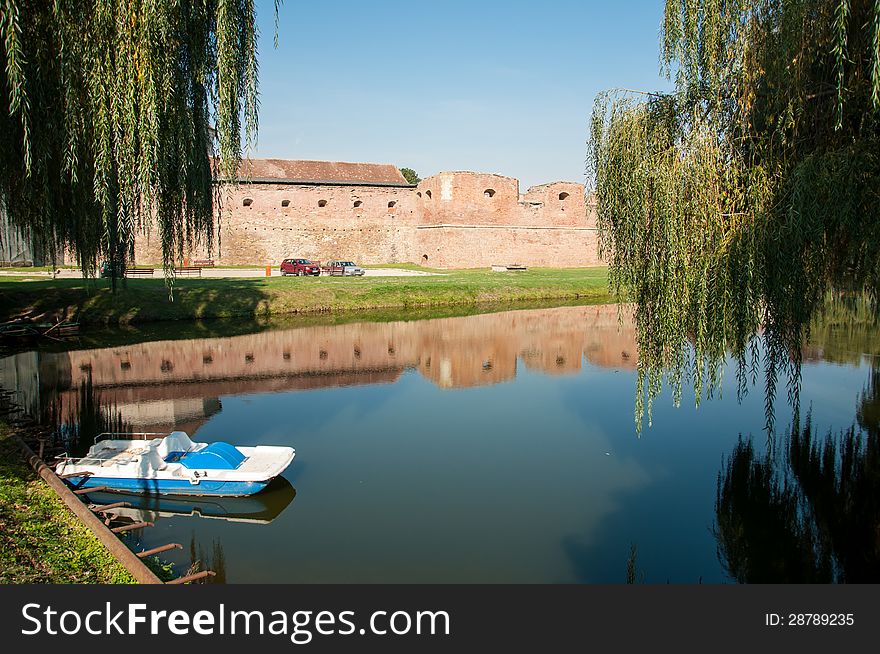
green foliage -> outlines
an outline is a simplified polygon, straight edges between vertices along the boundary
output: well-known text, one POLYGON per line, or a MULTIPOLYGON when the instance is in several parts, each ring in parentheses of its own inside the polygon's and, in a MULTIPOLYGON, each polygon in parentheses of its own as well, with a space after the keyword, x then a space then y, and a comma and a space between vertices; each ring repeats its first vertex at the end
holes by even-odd
POLYGON ((24 460, 18 447, 8 435, 8 428, 0 422, 0 583, 136 583, 131 575, 61 501, 52 489, 34 474, 24 460))
POLYGON ((421 180, 417 173, 413 169, 409 168, 401 168, 400 170, 402 174, 409 184, 418 184, 421 180))
POLYGON ((62 314, 74 317, 82 325, 143 323, 157 321, 239 317, 256 318, 294 314, 316 314, 379 309, 480 305, 553 300, 601 303, 610 301, 605 268, 589 269, 531 269, 525 272, 507 274, 480 270, 456 270, 443 275, 387 277, 250 278, 226 279, 221 278, 181 279, 176 282, 174 302, 169 301, 167 290, 161 280, 130 280, 124 289, 112 294, 105 281, 90 282, 72 279, 19 282, 0 280, 0 321, 26 315, 47 317, 62 314))
POLYGON ((861 289, 875 299, 880 280, 880 67, 880 3, 876 0, 667 0, 662 35, 662 66, 676 84, 670 94, 604 93, 597 98, 592 118, 589 161, 596 185, 601 248, 609 263, 612 288, 635 298, 640 353, 636 421, 640 429, 646 395, 649 421, 652 401, 668 380, 678 403, 684 378, 692 377, 698 399, 718 389, 726 350, 739 360, 738 392, 756 381, 759 330, 764 336, 764 378, 769 429, 773 429, 773 403, 780 375, 787 376, 789 400, 797 407, 801 350, 813 317, 831 289, 861 289))
POLYGON ((54 259, 64 248, 71 248, 86 271, 94 271, 98 257, 106 257, 123 270, 136 236, 155 219, 161 239, 166 270, 189 248, 200 242, 212 246, 214 224, 212 208, 219 190, 211 184, 214 172, 225 178, 235 177, 242 151, 242 131, 247 145, 252 145, 257 131, 257 36, 254 0, 97 0, 88 3, 77 0, 0 0, 0 199, 12 223, 34 239, 54 259), (208 126, 216 123, 216 143, 208 126), (218 160, 208 159, 216 148, 218 160))

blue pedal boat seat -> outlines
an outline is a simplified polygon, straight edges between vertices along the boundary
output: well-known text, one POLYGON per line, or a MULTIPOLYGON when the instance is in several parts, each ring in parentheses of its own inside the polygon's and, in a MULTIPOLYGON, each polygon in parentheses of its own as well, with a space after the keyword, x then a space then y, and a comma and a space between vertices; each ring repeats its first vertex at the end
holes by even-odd
POLYGON ((191 469, 233 470, 239 467, 246 458, 236 447, 224 442, 214 442, 195 452, 172 452, 165 458, 165 462, 178 462, 186 468, 191 469))

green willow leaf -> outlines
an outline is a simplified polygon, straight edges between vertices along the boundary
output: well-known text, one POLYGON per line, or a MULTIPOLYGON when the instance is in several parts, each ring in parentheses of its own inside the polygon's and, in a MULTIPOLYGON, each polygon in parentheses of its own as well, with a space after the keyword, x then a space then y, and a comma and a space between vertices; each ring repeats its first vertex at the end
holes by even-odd
POLYGON ((112 261, 116 270, 123 270, 132 253, 134 239, 154 225, 161 241, 166 271, 171 271, 185 250, 198 242, 213 247, 216 201, 219 197, 214 165, 233 179, 244 151, 255 145, 258 107, 256 14, 253 0, 54 0, 0 0, 0 200, 11 223, 33 239, 52 260, 66 251, 92 274, 100 257, 112 261))
POLYGON ((598 95, 592 115, 588 163, 596 190, 601 252, 609 263, 612 290, 636 303, 639 355, 636 419, 637 428, 666 384, 678 404, 685 380, 693 384, 697 400, 720 391, 722 366, 729 352, 738 364, 737 391, 741 397, 756 380, 758 350, 762 354, 768 430, 773 428, 773 403, 782 383, 795 410, 799 399, 801 351, 812 321, 832 290, 866 291, 874 307, 880 282, 880 108, 878 104, 880 2, 873 0, 668 0, 663 20, 661 66, 675 84, 673 92, 659 95, 614 90, 598 95))

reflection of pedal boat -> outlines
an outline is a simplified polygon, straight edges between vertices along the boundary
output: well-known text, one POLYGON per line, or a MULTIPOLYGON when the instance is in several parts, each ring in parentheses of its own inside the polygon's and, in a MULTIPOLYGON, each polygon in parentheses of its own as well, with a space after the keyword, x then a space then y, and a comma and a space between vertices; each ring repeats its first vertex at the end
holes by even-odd
POLYGON ((75 488, 103 487, 107 491, 140 494, 215 496, 248 496, 263 490, 271 480, 279 475, 288 467, 295 455, 294 448, 273 446, 235 447, 224 442, 204 443, 193 443, 185 432, 175 431, 162 438, 145 439, 155 434, 102 434, 84 458, 64 458, 56 468, 56 472, 75 488), (106 438, 114 436, 142 437, 119 440, 106 438))
MULTIPOLYGON (((128 519, 134 522, 156 522, 157 518, 186 517, 191 516, 237 522, 256 524, 268 524, 281 514, 294 498, 297 493, 289 481, 282 477, 276 477, 263 492, 248 497, 210 498, 182 497, 147 495, 132 496, 126 500, 129 506, 115 508, 111 511, 120 518, 128 519)), ((96 505, 116 503, 119 495, 102 492, 90 492, 87 498, 96 505)))

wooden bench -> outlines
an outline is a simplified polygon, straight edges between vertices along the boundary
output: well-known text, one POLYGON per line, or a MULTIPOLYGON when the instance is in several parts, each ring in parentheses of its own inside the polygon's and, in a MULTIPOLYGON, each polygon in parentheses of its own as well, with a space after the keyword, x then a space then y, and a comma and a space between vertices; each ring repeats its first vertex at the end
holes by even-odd
POLYGON ((176 267, 174 270, 176 276, 196 276, 201 277, 202 268, 198 266, 185 266, 181 267, 176 267))
POLYGON ((527 266, 520 264, 494 264, 489 268, 494 272, 517 271, 527 271, 527 266))
POLYGON ((213 268, 215 265, 213 260, 195 260, 191 263, 193 267, 208 268, 213 268))
POLYGON ((125 273, 126 277, 149 276, 153 276, 154 268, 126 268, 125 273))

